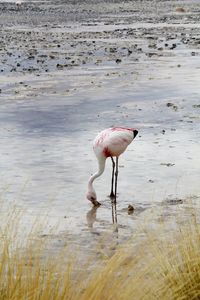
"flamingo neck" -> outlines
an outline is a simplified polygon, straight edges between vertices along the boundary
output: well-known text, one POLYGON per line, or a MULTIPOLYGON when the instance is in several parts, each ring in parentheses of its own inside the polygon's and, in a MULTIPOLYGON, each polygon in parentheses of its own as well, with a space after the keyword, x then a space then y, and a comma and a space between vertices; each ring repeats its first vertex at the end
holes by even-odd
POLYGON ((102 158, 98 159, 98 171, 90 177, 89 181, 88 182, 88 191, 94 191, 93 184, 94 180, 100 176, 101 176, 105 169, 105 164, 106 158, 104 157, 100 157, 102 158))

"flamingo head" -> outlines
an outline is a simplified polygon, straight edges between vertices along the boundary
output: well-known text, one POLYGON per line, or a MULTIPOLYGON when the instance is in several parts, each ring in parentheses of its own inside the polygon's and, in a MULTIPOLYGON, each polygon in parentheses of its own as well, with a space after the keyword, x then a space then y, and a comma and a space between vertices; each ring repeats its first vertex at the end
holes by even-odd
POLYGON ((88 200, 91 201, 94 206, 98 206, 101 205, 97 200, 96 192, 93 190, 89 190, 87 194, 88 195, 86 195, 88 200))

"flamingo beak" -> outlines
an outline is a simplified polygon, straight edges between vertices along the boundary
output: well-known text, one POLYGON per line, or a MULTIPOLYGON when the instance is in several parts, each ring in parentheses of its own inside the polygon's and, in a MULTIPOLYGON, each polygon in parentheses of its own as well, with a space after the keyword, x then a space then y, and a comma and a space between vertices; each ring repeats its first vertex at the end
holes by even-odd
POLYGON ((134 129, 133 132, 133 138, 135 138, 137 136, 138 132, 139 131, 134 129))
POLYGON ((91 201, 93 205, 97 207, 101 205, 102 204, 97 201, 98 200, 93 199, 95 200, 92 199, 91 201))

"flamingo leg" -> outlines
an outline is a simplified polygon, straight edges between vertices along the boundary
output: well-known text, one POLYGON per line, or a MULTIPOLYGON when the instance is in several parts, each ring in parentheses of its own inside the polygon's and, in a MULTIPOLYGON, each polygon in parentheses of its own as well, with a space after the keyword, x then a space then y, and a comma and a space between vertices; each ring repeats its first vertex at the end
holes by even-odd
POLYGON ((114 204, 115 203, 111 202, 112 215, 112 219, 113 225, 115 223, 115 219, 114 208, 114 204))
MULTIPOLYGON (((116 202, 112 201, 111 203, 112 213, 112 220, 113 224, 117 224, 118 223, 117 218, 117 209, 116 202)), ((118 232, 118 227, 117 228, 116 226, 115 231, 118 232)))
POLYGON ((117 196, 117 186, 118 172, 118 157, 116 157, 116 163, 115 178, 115 202, 116 204, 117 196))
POLYGON ((114 182, 115 168, 115 163, 113 158, 111 155, 112 165, 112 176, 111 185, 111 189, 110 198, 114 198, 115 195, 113 190, 114 186, 114 182))

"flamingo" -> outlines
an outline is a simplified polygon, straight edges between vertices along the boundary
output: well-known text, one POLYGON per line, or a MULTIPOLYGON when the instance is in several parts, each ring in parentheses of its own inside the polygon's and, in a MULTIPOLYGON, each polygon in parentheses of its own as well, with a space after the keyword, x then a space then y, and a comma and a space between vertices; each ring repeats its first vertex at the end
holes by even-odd
POLYGON ((117 190, 118 168, 118 164, 119 156, 125 151, 128 146, 138 134, 137 130, 133 128, 117 127, 111 127, 113 128, 108 128, 100 132, 94 140, 93 143, 93 149, 98 161, 98 171, 89 178, 88 184, 87 199, 91 201, 95 206, 99 206, 101 204, 97 200, 97 196, 95 191, 93 185, 94 180, 100 176, 101 176, 105 169, 105 163, 107 158, 110 157, 112 162, 112 171, 111 190, 110 197, 116 204, 117 190), (116 162, 115 162, 113 157, 116 157, 116 162), (113 182, 115 178, 115 183, 113 182))

